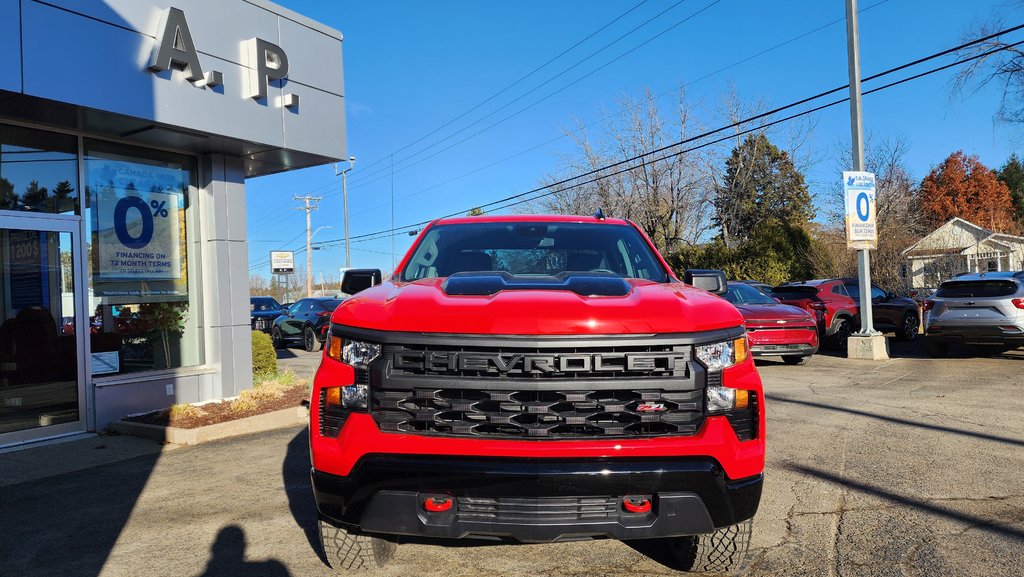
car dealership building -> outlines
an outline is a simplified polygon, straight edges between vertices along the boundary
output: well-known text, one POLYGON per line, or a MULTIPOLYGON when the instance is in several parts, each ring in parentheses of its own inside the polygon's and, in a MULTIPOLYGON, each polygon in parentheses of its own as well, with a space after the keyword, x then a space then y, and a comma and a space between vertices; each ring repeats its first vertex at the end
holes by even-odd
POLYGON ((346 157, 341 33, 264 0, 0 0, 0 444, 0 448, 104 428, 118 417, 172 405, 231 397, 252 386, 245 188, 246 178, 328 163, 346 157))

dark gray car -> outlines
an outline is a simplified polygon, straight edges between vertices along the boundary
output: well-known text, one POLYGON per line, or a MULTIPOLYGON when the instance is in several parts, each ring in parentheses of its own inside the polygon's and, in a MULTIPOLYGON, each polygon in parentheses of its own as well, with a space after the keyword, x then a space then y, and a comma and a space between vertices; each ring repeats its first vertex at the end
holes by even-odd
POLYGON ((929 355, 933 357, 947 356, 950 343, 989 345, 1008 350, 1024 345, 1024 272, 989 272, 962 275, 943 283, 925 304, 926 316, 926 345, 929 355))

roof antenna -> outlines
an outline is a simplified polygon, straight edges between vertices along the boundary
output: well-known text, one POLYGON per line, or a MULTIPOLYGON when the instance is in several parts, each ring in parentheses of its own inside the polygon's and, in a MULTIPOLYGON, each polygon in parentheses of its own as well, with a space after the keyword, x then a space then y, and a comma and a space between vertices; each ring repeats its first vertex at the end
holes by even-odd
POLYGON ((599 207, 594 215, 594 217, 598 220, 605 220, 605 216, 601 207, 599 207))

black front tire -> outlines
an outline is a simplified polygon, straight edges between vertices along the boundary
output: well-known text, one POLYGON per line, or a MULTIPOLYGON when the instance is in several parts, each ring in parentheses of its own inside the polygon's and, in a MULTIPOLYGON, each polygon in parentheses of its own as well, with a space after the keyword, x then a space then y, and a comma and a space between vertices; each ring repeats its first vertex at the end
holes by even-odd
POLYGON ((928 340, 926 343, 926 348, 928 356, 934 358, 944 358, 948 356, 949 348, 949 343, 947 342, 928 340))
POLYGON ((807 356, 783 356, 782 359, 785 364, 790 365, 802 365, 806 364, 809 359, 809 355, 807 356))
POLYGON ((303 332, 303 339, 304 347, 307 352, 315 352, 321 350, 324 344, 318 339, 314 330, 311 326, 307 326, 303 332))
POLYGON ((272 344, 275 349, 281 349, 285 347, 285 345, 281 331, 279 327, 273 327, 271 334, 272 344))
POLYGON ((322 548, 326 558, 333 569, 337 571, 366 571, 380 568, 387 564, 393 556, 397 547, 394 543, 381 538, 355 533, 341 527, 337 527, 321 519, 319 523, 319 531, 322 548))
POLYGON ((669 539, 670 552, 682 570, 692 572, 712 572, 722 574, 727 574, 741 570, 746 559, 752 530, 752 520, 747 520, 736 525, 728 526, 707 534, 669 539))
POLYGON ((911 342, 917 337, 919 330, 919 321, 917 315, 912 312, 907 312, 904 316, 900 325, 897 329, 895 335, 897 340, 911 342))
POLYGON ((838 323, 837 329, 834 334, 830 337, 830 342, 831 348, 838 350, 844 350, 847 348, 849 338, 853 331, 850 319, 846 318, 842 318, 837 321, 838 323))

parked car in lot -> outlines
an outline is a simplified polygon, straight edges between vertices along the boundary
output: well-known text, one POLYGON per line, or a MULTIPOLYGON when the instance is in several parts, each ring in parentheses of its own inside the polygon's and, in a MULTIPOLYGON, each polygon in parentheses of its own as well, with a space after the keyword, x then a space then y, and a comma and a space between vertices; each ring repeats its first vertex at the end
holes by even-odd
POLYGON ((819 342, 816 319, 811 313, 799 307, 783 304, 763 293, 747 283, 741 282, 729 282, 724 298, 734 305, 744 317, 751 353, 755 357, 779 355, 786 364, 801 364, 819 349, 819 342))
POLYGON ((843 279, 825 279, 789 283, 773 288, 771 294, 782 303, 803 309, 815 317, 821 341, 836 349, 845 349, 849 338, 855 329, 855 320, 859 313, 858 303, 849 296, 843 279))
POLYGON ((962 275, 943 283, 926 303, 927 321, 925 332, 925 341, 928 354, 933 357, 943 357, 947 355, 951 343, 991 345, 1008 350, 1024 345, 1024 272, 991 272, 962 275))
MULTIPOLYGON (((872 311, 873 326, 877 331, 894 333, 897 340, 912 341, 918 336, 920 324, 920 314, 917 302, 913 298, 902 297, 873 285, 871 289, 872 311)), ((845 287, 849 296, 859 304, 860 300, 859 280, 855 278, 846 278, 845 287)), ((859 328, 860 321, 859 316, 855 321, 855 325, 859 328)))
POLYGON ((276 318, 285 312, 285 308, 272 297, 262 296, 250 297, 250 306, 251 326, 252 330, 271 333, 273 322, 276 318))
POLYGON ((330 315, 344 299, 329 297, 314 297, 302 299, 296 302, 281 315, 274 320, 271 336, 275 348, 283 348, 291 344, 302 344, 306 351, 316 351, 321 350, 330 324, 330 315))

